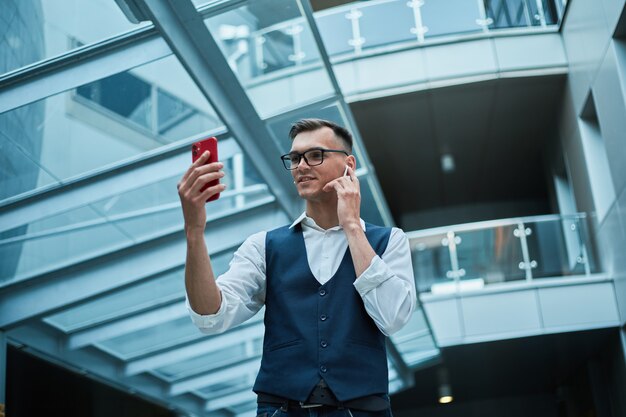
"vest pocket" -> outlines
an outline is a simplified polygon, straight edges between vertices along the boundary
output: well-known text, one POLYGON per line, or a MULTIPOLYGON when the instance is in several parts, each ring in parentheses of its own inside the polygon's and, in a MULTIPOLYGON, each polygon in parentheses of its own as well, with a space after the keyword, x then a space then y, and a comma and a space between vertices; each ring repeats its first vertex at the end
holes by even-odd
POLYGON ((286 348, 300 344, 302 341, 301 339, 297 339, 291 341, 283 342, 271 345, 270 344, 267 349, 269 353, 270 352, 286 348))

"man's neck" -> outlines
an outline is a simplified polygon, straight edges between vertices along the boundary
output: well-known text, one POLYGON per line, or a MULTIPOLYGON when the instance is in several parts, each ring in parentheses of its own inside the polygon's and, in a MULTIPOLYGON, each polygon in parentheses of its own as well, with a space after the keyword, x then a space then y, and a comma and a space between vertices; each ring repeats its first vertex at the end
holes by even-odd
POLYGON ((313 219, 318 226, 326 230, 339 225, 337 210, 337 201, 319 202, 314 202, 308 201, 306 207, 306 212, 307 216, 313 219))

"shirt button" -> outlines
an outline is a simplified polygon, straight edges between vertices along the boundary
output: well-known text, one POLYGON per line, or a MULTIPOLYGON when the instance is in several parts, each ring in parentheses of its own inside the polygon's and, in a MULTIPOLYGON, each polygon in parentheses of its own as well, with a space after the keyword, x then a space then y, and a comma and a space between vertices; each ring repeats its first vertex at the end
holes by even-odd
POLYGON ((321 321, 325 321, 327 318, 327 316, 323 314, 321 316, 320 314, 320 319, 321 321))
POLYGON ((325 289, 321 289, 319 292, 320 296, 324 296, 326 295, 326 291, 325 289))
POLYGON ((327 367, 322 365, 320 368, 320 370, 322 373, 326 373, 327 371, 327 367))
POLYGON ((325 341, 321 341, 320 345, 322 348, 326 348, 328 345, 329 344, 325 341))

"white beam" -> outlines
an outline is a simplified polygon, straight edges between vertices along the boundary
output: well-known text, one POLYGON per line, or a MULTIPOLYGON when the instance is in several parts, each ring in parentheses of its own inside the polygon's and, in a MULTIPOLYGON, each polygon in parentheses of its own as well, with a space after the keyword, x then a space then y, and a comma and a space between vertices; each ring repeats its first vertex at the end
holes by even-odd
POLYGON ((253 403, 256 401, 256 394, 252 391, 251 387, 247 388, 247 389, 223 396, 219 398, 210 400, 206 402, 205 407, 206 411, 210 412, 244 403, 248 402, 253 403))
POLYGON ((253 370, 260 370, 261 357, 255 357, 243 361, 235 365, 231 365, 221 369, 185 379, 171 384, 168 394, 174 396, 178 395, 210 385, 221 383, 247 374, 253 370))
POLYGON ((97 343, 97 342, 133 332, 149 327, 154 326, 181 318, 188 315, 184 300, 148 311, 139 313, 127 318, 106 323, 69 334, 67 340, 67 345, 68 349, 76 349, 97 343))
MULTIPOLYGON (((183 265, 186 251, 185 235, 183 229, 85 262, 55 271, 25 282, 19 282, 0 289, 0 329, 14 327, 29 320, 49 315, 120 287, 148 279, 159 272, 183 265)), ((275 204, 271 196, 249 208, 209 222, 205 234, 206 239, 211 245, 211 253, 220 252, 239 244, 246 238, 260 229, 268 229, 283 225, 289 221, 285 214, 275 204)))
POLYGON ((239 344, 245 341, 253 338, 262 337, 264 330, 263 323, 258 322, 252 325, 239 327, 221 335, 208 339, 204 339, 172 350, 129 361, 125 364, 124 375, 131 376, 143 372, 162 367, 184 360, 203 355, 222 349, 239 344))

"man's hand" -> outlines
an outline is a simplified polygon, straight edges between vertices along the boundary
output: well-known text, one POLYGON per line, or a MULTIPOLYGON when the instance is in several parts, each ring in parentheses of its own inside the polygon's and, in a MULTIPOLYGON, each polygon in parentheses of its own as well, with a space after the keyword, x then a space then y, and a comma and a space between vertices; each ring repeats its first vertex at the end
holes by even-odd
POLYGON ((200 192, 200 189, 208 183, 216 179, 222 178, 224 174, 221 170, 223 166, 222 162, 217 162, 209 164, 204 164, 209 157, 210 151, 205 151, 189 168, 185 173, 177 185, 178 191, 182 206, 185 224, 185 230, 204 231, 206 223, 206 215, 205 206, 206 200, 215 194, 222 192, 227 187, 223 184, 219 184, 200 192))
POLYGON ((352 169, 348 167, 347 175, 335 179, 324 186, 323 191, 328 192, 335 190, 338 198, 337 212, 339 224, 345 229, 354 226, 360 229, 360 203, 361 201, 359 180, 352 169))

